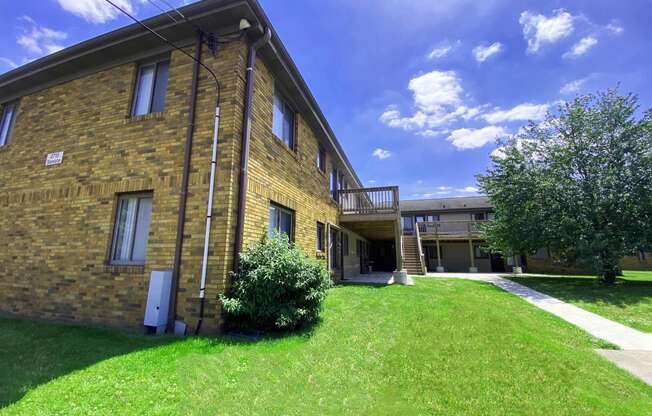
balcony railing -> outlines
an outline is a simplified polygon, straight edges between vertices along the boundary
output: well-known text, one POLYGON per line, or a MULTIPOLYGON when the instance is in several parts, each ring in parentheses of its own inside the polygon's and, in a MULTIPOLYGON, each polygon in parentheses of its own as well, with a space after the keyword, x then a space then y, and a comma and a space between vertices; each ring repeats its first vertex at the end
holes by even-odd
POLYGON ((338 193, 340 209, 342 214, 374 215, 375 214, 397 214, 399 209, 399 188, 395 186, 383 187, 339 190, 338 193))
POLYGON ((475 237, 480 235, 481 225, 487 223, 487 221, 463 220, 455 220, 453 221, 419 222, 417 224, 421 238, 441 238, 459 236, 471 236, 475 237))

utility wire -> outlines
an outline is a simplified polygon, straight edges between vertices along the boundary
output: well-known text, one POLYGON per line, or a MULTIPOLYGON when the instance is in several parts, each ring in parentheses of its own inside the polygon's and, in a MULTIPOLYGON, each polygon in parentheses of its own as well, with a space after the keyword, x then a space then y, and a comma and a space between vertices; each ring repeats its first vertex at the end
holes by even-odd
POLYGON ((166 10, 165 10, 157 3, 152 0, 147 0, 148 4, 149 3, 155 7, 160 11, 165 14, 172 20, 176 23, 180 22, 166 10))
POLYGON ((217 103, 220 104, 221 92, 221 86, 219 81, 215 73, 206 65, 181 48, 176 45, 160 34, 136 18, 119 6, 115 4, 112 0, 104 0, 125 15, 145 29, 163 41, 188 57, 207 70, 215 80, 217 92, 217 103))

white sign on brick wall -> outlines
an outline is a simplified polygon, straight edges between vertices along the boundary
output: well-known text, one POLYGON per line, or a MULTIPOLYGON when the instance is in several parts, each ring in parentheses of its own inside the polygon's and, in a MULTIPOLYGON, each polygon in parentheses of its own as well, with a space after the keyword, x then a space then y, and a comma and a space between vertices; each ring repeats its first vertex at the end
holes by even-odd
POLYGON ((65 152, 61 151, 59 152, 49 153, 46 158, 45 165, 46 166, 48 166, 60 164, 63 162, 63 157, 64 153, 65 152))

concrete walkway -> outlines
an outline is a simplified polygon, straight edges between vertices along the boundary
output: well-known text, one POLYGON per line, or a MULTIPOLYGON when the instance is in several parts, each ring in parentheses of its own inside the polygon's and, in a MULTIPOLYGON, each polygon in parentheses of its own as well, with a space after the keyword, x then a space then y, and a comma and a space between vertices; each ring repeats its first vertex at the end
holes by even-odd
POLYGON ((460 278, 488 282, 506 291, 522 298, 528 302, 582 329, 595 337, 609 342, 619 347, 622 351, 615 351, 599 352, 622 368, 629 371, 652 386, 652 334, 647 334, 603 317, 504 278, 497 274, 433 273, 429 273, 428 277, 449 278, 460 278), (636 371, 631 370, 636 367, 636 371))

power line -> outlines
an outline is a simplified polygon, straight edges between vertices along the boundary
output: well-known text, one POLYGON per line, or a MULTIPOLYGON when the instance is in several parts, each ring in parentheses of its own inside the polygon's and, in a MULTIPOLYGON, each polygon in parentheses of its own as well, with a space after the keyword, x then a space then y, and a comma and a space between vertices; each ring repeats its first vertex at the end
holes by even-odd
MULTIPOLYGON (((206 65, 181 48, 176 45, 160 34, 136 18, 119 6, 115 4, 112 0, 104 0, 108 3, 142 27, 163 41, 188 57, 207 70, 215 80, 217 91, 217 102, 219 105, 221 94, 221 86, 219 81, 215 73, 206 65)), ((200 33, 204 32, 200 30, 200 33)))
POLYGON ((165 10, 157 3, 152 0, 147 0, 147 2, 148 2, 155 7, 160 11, 165 14, 172 20, 176 23, 180 22, 179 21, 167 11, 165 10))

